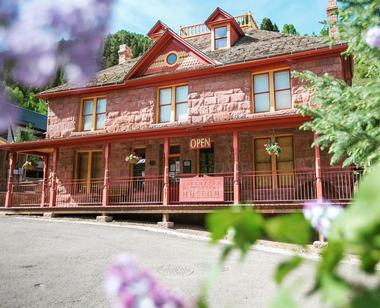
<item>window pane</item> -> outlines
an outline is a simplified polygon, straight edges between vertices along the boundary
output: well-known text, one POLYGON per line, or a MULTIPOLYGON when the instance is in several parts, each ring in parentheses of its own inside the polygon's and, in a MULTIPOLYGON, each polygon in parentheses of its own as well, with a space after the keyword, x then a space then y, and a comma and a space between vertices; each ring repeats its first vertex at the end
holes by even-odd
POLYGON ((88 115, 84 116, 84 122, 83 129, 86 130, 91 130, 92 128, 92 115, 88 115))
POLYGON ((222 38, 224 39, 219 39, 215 40, 215 49, 219 49, 222 48, 227 47, 227 38, 222 38))
POLYGON ((291 97, 290 90, 283 90, 281 91, 275 92, 276 109, 286 109, 291 108, 292 104, 291 101, 291 97))
POLYGON ((188 87, 187 85, 185 86, 181 86, 176 88, 176 102, 186 102, 188 99, 188 87))
POLYGON ((268 111, 270 110, 269 93, 265 93, 261 94, 256 94, 255 97, 255 112, 263 112, 268 111))
POLYGON ((160 105, 171 104, 171 88, 166 88, 164 89, 160 89, 160 105))
POLYGON ((105 113, 106 111, 106 99, 102 98, 103 99, 98 99, 97 102, 97 113, 105 113))
POLYGON ((263 75, 258 75, 254 76, 254 92, 256 93, 263 92, 267 92, 269 91, 269 87, 268 74, 261 74, 263 75))
POLYGON ((88 153, 78 153, 78 179, 80 179, 82 180, 87 178, 88 162, 88 153))
POLYGON ((91 178, 97 179, 99 178, 103 178, 104 174, 103 157, 103 153, 101 152, 93 152, 92 155, 92 163, 91 178))
POLYGON ((97 116, 96 127, 97 129, 101 129, 105 127, 105 124, 106 114, 101 114, 97 116))
POLYGON ((290 136, 284 136, 282 137, 277 137, 276 140, 279 144, 282 150, 280 155, 277 157, 277 161, 293 161, 293 138, 290 136))
POLYGON ((167 105, 169 106, 161 106, 160 109, 160 122, 170 122, 171 114, 171 105, 167 105))
POLYGON ((93 101, 91 100, 85 100, 84 103, 84 109, 83 113, 84 115, 88 115, 93 113, 93 101))
POLYGON ((226 37, 227 37, 227 27, 218 27, 220 28, 215 28, 215 39, 226 37))
POLYGON ((181 104, 177 104, 176 107, 176 120, 180 120, 179 121, 183 120, 187 120, 188 116, 188 105, 187 103, 183 103, 181 104))
POLYGON ((290 84, 289 71, 284 71, 280 72, 276 72, 274 73, 275 83, 275 90, 285 89, 289 89, 290 88, 290 84))

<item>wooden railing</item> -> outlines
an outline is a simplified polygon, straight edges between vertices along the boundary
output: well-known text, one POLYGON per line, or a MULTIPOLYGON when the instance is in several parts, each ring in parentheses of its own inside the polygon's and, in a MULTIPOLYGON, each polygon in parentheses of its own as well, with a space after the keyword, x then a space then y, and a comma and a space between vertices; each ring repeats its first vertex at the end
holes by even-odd
POLYGON ((18 182, 13 184, 13 200, 12 205, 15 207, 37 207, 41 206, 42 196, 42 189, 43 185, 42 181, 32 181, 28 182, 18 182))
MULTIPOLYGON (((185 26, 180 26, 180 28, 179 32, 181 37, 189 37, 199 35, 206 34, 210 32, 209 28, 203 23, 196 23, 198 24, 193 24, 185 26)), ((240 26, 242 28, 253 28, 257 29, 257 26, 250 12, 234 17, 237 22, 240 26)))
POLYGON ((315 172, 312 171, 308 172, 296 172, 276 174, 254 173, 243 174, 241 177, 241 199, 243 203, 278 202, 303 202, 309 200, 316 199, 316 189, 315 180, 316 182, 315 172))
MULTIPOLYGON (((286 204, 302 204, 307 201, 316 199, 316 174, 314 169, 277 174, 267 173, 244 172, 240 174, 240 199, 243 204, 263 204, 267 203, 286 204)), ((114 206, 143 205, 153 205, 162 206, 164 182, 163 176, 155 176, 151 177, 117 178, 110 178, 107 205, 114 206)), ((101 206, 103 201, 104 183, 103 179, 94 179, 89 182, 73 180, 61 182, 57 181, 56 201, 55 206, 60 207, 91 206, 101 206)), ((352 199, 362 173, 347 169, 330 169, 322 169, 322 175, 321 179, 324 199, 329 200, 335 203, 346 204, 352 199)), ((43 194, 43 182, 39 181, 32 182, 13 182, 13 188, 12 207, 35 207, 43 205, 48 206, 49 202, 50 185, 47 181, 43 194)), ((195 174, 179 174, 169 178, 169 205, 175 205, 184 204, 179 201, 179 188, 181 179, 196 176, 195 174)), ((216 176, 224 178, 224 200, 218 203, 232 204, 234 200, 234 173, 213 173, 206 176, 216 176)), ((6 184, 0 183, 0 205, 4 206, 6 191, 6 184)), ((200 201, 195 204, 212 204, 217 202, 204 202, 200 201)))
POLYGON ((137 177, 127 178, 111 179, 110 183, 109 198, 109 204, 112 205, 145 204, 149 205, 156 204, 162 204, 163 200, 163 179, 162 175, 157 177, 137 177))
POLYGON ((61 182, 57 183, 56 206, 67 206, 90 205, 101 205, 102 201, 103 187, 103 179, 94 179, 89 182, 82 180, 77 180, 61 182))

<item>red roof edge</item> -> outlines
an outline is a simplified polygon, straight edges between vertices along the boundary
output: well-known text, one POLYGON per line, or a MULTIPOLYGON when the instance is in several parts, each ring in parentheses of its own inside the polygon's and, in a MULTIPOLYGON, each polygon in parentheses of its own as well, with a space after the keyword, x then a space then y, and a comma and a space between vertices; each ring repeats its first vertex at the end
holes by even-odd
POLYGON ((235 70, 247 69, 262 65, 269 65, 277 62, 286 61, 291 61, 295 60, 340 53, 344 52, 348 46, 347 44, 342 44, 331 47, 325 47, 288 54, 281 55, 248 61, 222 65, 220 65, 183 72, 179 72, 166 75, 157 76, 153 75, 145 78, 127 80, 123 83, 100 86, 81 88, 38 94, 37 97, 43 99, 47 99, 61 97, 71 95, 81 95, 104 92, 129 86, 140 86, 148 84, 151 84, 160 80, 161 82, 167 79, 173 80, 175 74, 175 79, 207 75, 210 74, 215 74, 235 70))

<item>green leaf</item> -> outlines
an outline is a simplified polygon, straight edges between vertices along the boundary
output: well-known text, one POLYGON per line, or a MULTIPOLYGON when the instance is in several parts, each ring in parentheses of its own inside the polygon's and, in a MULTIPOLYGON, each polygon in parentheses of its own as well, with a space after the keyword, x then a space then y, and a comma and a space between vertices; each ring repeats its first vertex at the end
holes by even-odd
POLYGON ((268 235, 271 239, 276 241, 287 242, 301 245, 305 245, 311 242, 312 229, 309 222, 304 218, 302 214, 292 214, 279 216, 272 218, 268 220, 265 226, 265 230, 268 235))
POLYGON ((278 265, 274 276, 276 283, 280 284, 289 273, 295 269, 303 262, 302 258, 298 256, 294 256, 289 260, 283 262, 278 265))
POLYGON ((270 307, 273 308, 295 308, 298 306, 297 305, 291 293, 288 289, 281 289, 279 293, 277 294, 276 295, 273 301, 271 302, 270 307))
POLYGON ((351 289, 348 283, 341 278, 335 275, 331 275, 326 273, 321 276, 321 290, 323 300, 333 304, 336 307, 348 307, 350 299, 351 289))
POLYGON ((334 272, 335 271, 337 266, 342 259, 344 255, 344 246, 343 242, 335 241, 330 241, 327 246, 323 249, 321 259, 319 265, 319 271, 322 272, 330 274, 334 272))
POLYGON ((352 308, 377 308, 379 307, 380 299, 380 286, 375 287, 377 288, 362 291, 357 294, 352 301, 352 305, 351 303, 352 308))
MULTIPOLYGON (((208 215, 206 219, 207 228, 211 233, 211 238, 213 243, 225 238, 226 238, 228 232, 232 232, 233 236, 232 240, 235 247, 239 249, 243 256, 248 250, 262 234, 264 220, 262 216, 254 211, 249 207, 245 208, 241 207, 234 207, 221 210, 208 215)), ((231 252, 230 248, 225 254, 224 259, 231 252)))

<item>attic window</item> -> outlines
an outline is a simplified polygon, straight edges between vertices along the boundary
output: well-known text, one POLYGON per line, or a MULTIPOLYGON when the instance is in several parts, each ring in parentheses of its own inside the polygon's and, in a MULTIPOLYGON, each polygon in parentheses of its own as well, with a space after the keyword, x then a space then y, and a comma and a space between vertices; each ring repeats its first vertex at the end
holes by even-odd
POLYGON ((214 29, 214 43, 215 49, 227 48, 227 26, 222 26, 224 27, 218 27, 214 29))
POLYGON ((166 61, 168 65, 174 65, 176 63, 177 59, 177 55, 175 53, 171 53, 167 56, 166 61))

